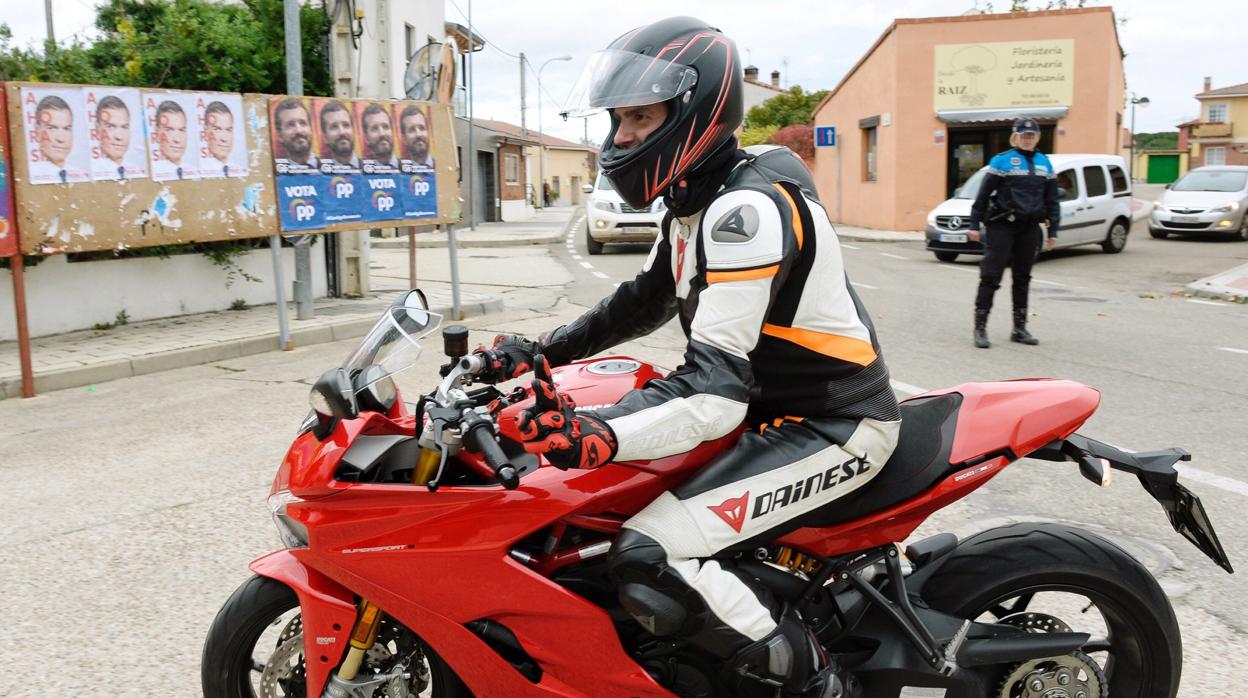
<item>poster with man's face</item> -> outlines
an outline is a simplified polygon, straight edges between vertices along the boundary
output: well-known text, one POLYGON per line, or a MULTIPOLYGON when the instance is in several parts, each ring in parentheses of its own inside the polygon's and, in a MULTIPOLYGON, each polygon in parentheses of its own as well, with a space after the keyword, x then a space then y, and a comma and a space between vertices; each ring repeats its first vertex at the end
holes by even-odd
POLYGON ((312 98, 311 105, 319 147, 320 171, 324 174, 336 175, 347 174, 357 174, 361 172, 361 160, 359 156, 359 143, 356 138, 355 113, 350 100, 345 100, 322 98, 312 98))
POLYGON ((419 103, 406 102, 395 105, 396 120, 399 126, 400 158, 400 167, 403 173, 430 172, 435 169, 431 148, 432 140, 432 124, 427 106, 419 103))
POLYGON ((148 169, 144 115, 139 91, 131 88, 97 87, 83 87, 84 97, 88 116, 91 151, 91 176, 94 181, 126 180, 147 177, 148 169))
POLYGON ((274 97, 270 104, 270 128, 276 174, 283 175, 318 174, 320 163, 313 128, 312 112, 308 99, 301 97, 274 97))
POLYGON ((390 102, 355 101, 355 109, 362 163, 361 167, 364 174, 396 174, 400 172, 397 154, 397 130, 393 121, 390 102))
POLYGON ((144 92, 142 96, 149 137, 149 156, 152 179, 158 181, 187 180, 199 179, 200 137, 196 112, 196 99, 200 96, 189 93, 172 93, 144 92))
POLYGON ((235 94, 196 95, 196 113, 201 132, 200 173, 203 178, 246 177, 249 173, 247 161, 246 129, 242 119, 243 112, 241 95, 235 94))
POLYGON ((85 182, 90 180, 90 143, 88 133, 88 119, 82 88, 45 88, 23 87, 21 91, 22 113, 26 139, 30 183, 37 184, 85 182))

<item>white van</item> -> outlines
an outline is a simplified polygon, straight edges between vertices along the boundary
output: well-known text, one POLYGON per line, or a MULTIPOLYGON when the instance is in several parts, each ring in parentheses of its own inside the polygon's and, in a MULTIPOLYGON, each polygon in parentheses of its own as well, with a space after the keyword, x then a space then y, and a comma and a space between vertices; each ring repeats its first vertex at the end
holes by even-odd
POLYGON ((588 252, 593 255, 602 254, 605 243, 624 242, 643 242, 652 243, 656 238, 666 212, 665 205, 660 197, 646 207, 637 210, 625 202, 612 185, 609 179, 600 173, 594 185, 584 185, 583 190, 588 196, 585 201, 586 216, 585 239, 588 252))
MULTIPOLYGON (((1047 156, 1056 171, 1061 205, 1061 222, 1057 235, 1056 248, 1098 243, 1106 253, 1118 253, 1125 247, 1132 220, 1132 188, 1126 174, 1124 160, 1118 156, 1091 154, 1057 154, 1047 156)), ((976 172, 954 193, 954 197, 943 202, 928 214, 926 224, 927 248, 941 261, 952 262, 961 254, 983 255, 984 244, 969 240, 969 221, 972 205, 986 173, 986 167, 976 172)))

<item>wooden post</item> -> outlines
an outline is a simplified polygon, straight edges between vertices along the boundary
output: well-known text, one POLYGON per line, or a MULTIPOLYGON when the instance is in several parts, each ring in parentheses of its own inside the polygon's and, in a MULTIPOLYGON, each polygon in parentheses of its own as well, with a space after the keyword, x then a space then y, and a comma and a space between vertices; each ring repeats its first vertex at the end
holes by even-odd
POLYGON ((0 217, 0 225, 7 225, 6 235, 0 238, 0 256, 8 256, 13 286, 13 294, 23 398, 35 397, 35 390, 29 332, 27 320, 23 260, 19 243, 20 233, 18 225, 11 163, 13 151, 10 144, 8 122, 7 91, 0 83, 0 177, 4 186, 0 187, 8 217, 0 217))

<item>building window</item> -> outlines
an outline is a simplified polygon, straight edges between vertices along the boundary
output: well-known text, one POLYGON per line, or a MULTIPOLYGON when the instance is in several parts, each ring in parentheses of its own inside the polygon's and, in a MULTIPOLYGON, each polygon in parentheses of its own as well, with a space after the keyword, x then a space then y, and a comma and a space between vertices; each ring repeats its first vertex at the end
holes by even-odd
POLYGON ((1228 118, 1228 105, 1225 103, 1210 103, 1207 107, 1207 111, 1208 115, 1206 121, 1213 123, 1226 123, 1228 118))
POLYGON ((519 185, 519 159, 518 155, 512 154, 504 154, 505 178, 505 182, 509 185, 519 185))
POLYGON ((414 27, 409 24, 405 24, 404 31, 406 58, 410 60, 413 56, 416 49, 415 42, 415 36, 416 32, 414 27))
POLYGON ((1209 147, 1205 148, 1205 165, 1226 165, 1226 147, 1219 147, 1209 147))
POLYGON ((558 176, 552 176, 551 181, 551 185, 552 199, 558 199, 560 196, 560 180, 558 176))
POLYGON ((878 127, 872 127, 863 129, 863 176, 865 181, 872 182, 877 181, 878 177, 877 166, 877 133, 878 127))

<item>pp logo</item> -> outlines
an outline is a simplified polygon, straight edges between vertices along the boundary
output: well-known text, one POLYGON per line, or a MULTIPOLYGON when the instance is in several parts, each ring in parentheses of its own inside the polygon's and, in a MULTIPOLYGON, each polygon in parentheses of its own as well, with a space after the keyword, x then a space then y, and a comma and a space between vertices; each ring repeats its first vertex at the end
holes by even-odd
POLYGON ((394 197, 387 192, 381 191, 376 191, 372 198, 375 209, 380 212, 389 212, 394 206, 395 201, 394 197))
POLYGON ((417 196, 423 196, 428 194, 430 190, 430 183, 422 177, 414 176, 410 182, 410 189, 412 193, 417 196))
POLYGON ((289 211, 292 218, 297 222, 310 221, 315 217, 316 209, 313 203, 306 199, 295 199, 290 202, 289 211))
POLYGON ((354 184, 349 180, 343 177, 334 177, 331 181, 331 189, 335 198, 340 199, 346 199, 351 198, 354 192, 354 184))

